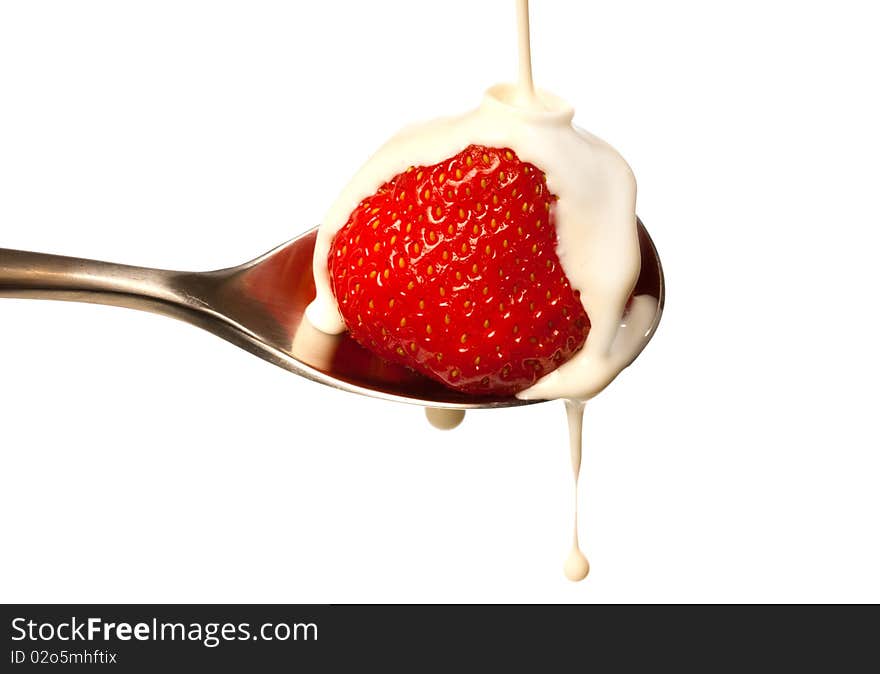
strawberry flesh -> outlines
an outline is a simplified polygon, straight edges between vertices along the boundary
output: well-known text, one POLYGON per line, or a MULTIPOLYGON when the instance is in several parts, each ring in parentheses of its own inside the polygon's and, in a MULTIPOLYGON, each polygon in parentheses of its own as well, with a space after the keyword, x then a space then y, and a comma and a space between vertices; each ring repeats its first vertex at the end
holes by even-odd
POLYGON ((549 192, 543 172, 532 164, 521 161, 511 149, 471 145, 455 156, 431 166, 414 166, 395 176, 357 206, 333 240, 328 262, 331 284, 346 326, 355 340, 389 361, 399 363, 463 392, 488 395, 511 395, 524 389, 571 358, 583 346, 591 326, 576 291, 572 289, 556 254, 557 239, 553 216, 556 197, 549 192))

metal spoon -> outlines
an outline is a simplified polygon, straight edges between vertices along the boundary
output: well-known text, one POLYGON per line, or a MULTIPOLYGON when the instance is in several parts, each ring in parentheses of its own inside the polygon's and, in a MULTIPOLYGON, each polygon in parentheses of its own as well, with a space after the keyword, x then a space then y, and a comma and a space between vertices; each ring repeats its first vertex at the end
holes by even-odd
MULTIPOLYGON (((311 264, 317 229, 312 229, 258 258, 237 267, 202 273, 160 270, 0 248, 0 297, 47 299, 87 302, 144 310, 183 320, 206 330, 278 366, 312 380, 339 389, 388 400, 428 406, 461 409, 517 406, 532 403, 511 397, 478 397, 462 394, 400 366, 383 361, 345 335, 329 336, 314 329, 304 317, 304 310, 315 294, 311 264)), ((634 293, 655 296, 659 301, 651 332, 656 328, 664 304, 664 281, 660 260, 647 232, 639 221, 642 270, 634 293)))

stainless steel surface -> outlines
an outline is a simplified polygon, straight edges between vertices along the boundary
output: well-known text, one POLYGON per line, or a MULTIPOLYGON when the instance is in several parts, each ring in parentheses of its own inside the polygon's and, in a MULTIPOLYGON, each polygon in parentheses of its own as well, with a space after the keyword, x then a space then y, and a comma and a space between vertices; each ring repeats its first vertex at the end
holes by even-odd
MULTIPOLYGON (((233 268, 201 273, 159 270, 0 248, 0 297, 29 298, 88 302, 145 310, 182 320, 204 329, 272 363, 314 381, 355 393, 395 401, 429 406, 466 409, 515 406, 535 402, 508 398, 475 397, 458 393, 409 370, 378 358, 345 335, 332 337, 315 330, 304 318, 304 309, 314 296, 311 262, 316 235, 315 228, 248 263, 233 268)), ((665 296, 662 267, 654 245, 643 226, 638 223, 643 267, 635 292, 660 298, 654 328, 659 321, 665 296)))

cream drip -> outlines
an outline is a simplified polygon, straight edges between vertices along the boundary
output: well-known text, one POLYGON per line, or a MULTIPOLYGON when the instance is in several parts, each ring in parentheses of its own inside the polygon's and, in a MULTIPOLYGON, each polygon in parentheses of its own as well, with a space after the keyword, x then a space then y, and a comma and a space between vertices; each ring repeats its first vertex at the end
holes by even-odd
POLYGON ((572 547, 564 565, 564 573, 569 580, 576 581, 582 580, 588 575, 590 567, 588 560, 580 548, 578 532, 578 487, 582 453, 582 427, 585 402, 580 400, 566 400, 565 403, 568 423, 572 470, 574 478, 574 518, 572 547))
MULTIPOLYGON (((501 84, 489 88, 478 108, 462 115, 442 118, 404 128, 377 151, 357 173, 330 208, 319 229, 313 261, 316 297, 305 313, 311 323, 320 330, 335 335, 346 329, 329 283, 328 258, 334 235, 345 225, 352 211, 389 179, 415 165, 432 165, 447 159, 472 144, 511 148, 522 161, 533 163, 545 172, 548 188, 559 197, 553 207, 557 234, 557 256, 573 288, 578 290, 592 326, 583 348, 570 360, 517 395, 523 399, 566 399, 572 462, 575 481, 574 543, 563 569, 570 580, 582 580, 589 573, 589 564, 579 547, 577 525, 577 486, 581 457, 582 420, 585 401, 604 389, 642 351, 655 325, 657 298, 639 295, 626 307, 641 268, 635 209, 636 183, 630 167, 609 144, 572 124, 574 111, 564 100, 548 92, 534 89, 531 71, 528 0, 517 0, 519 36, 519 85, 501 84)), ((425 409, 430 422, 438 428, 453 428, 461 422, 454 410, 425 409)))
POLYGON ((440 430, 452 430, 461 424, 465 416, 465 410, 459 409, 436 408, 432 407, 425 407, 425 414, 427 419, 432 426, 440 430))

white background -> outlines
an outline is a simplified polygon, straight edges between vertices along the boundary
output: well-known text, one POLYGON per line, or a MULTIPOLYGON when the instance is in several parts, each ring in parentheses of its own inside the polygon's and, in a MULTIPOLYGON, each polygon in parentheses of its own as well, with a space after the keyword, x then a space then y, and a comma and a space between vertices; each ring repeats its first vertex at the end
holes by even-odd
MULTIPOLYGON (((667 270, 668 304, 658 335, 636 364, 587 408, 581 535, 594 570, 583 584, 568 583, 560 570, 569 542, 572 488, 562 404, 470 414, 462 428, 445 434, 427 427, 419 409, 366 400, 311 384, 187 325, 156 316, 97 306, 0 299, 0 601, 172 602, 551 601, 556 602, 879 601, 877 387, 878 118, 876 16, 861 2, 534 2, 532 9, 535 78, 573 103, 577 122, 617 146, 640 179, 639 212, 655 239, 667 270)), ((512 1, 372 2, 12 1, 0 3, 0 245, 160 267, 206 270, 244 261, 318 223, 338 190, 374 148, 405 122, 472 107, 488 85, 516 74, 512 1)))

